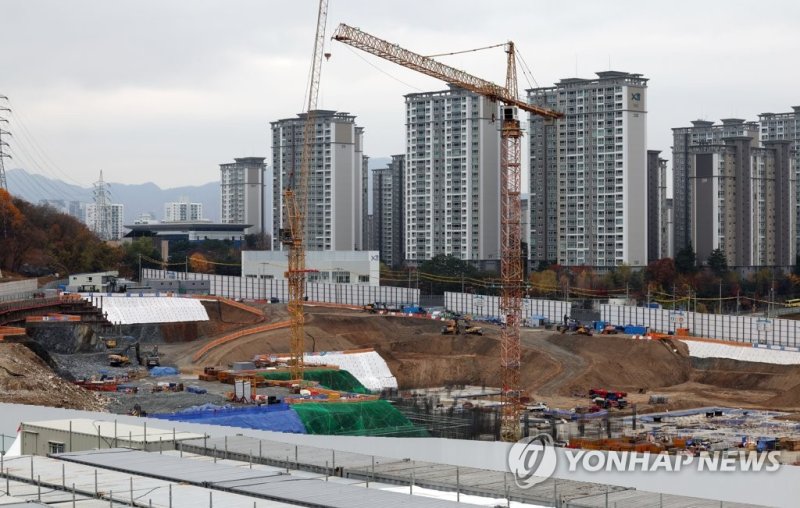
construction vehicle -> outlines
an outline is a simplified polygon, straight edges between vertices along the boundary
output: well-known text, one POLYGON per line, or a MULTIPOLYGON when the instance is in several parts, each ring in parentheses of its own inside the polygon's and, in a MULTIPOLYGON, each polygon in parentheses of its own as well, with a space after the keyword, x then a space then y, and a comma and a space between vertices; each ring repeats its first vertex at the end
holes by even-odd
POLYGON ((109 365, 115 367, 123 367, 131 364, 131 359, 129 355, 130 350, 134 349, 136 359, 139 365, 147 367, 149 369, 153 367, 160 366, 160 356, 158 350, 158 346, 154 345, 151 351, 142 354, 139 341, 125 345, 123 348, 112 351, 107 357, 109 365))
POLYGON ((445 325, 441 328, 441 332, 444 336, 449 334, 454 335, 466 334, 469 335, 483 335, 482 327, 475 326, 465 319, 459 318, 448 320, 445 325))
POLYGON ((576 328, 575 333, 577 335, 593 336, 590 328, 585 325, 581 324, 576 328))
POLYGON ((363 305, 363 310, 370 313, 383 313, 388 311, 388 305, 384 302, 373 302, 375 303, 370 303, 364 306, 363 305))
POLYGON ((117 347, 118 343, 118 338, 116 337, 105 337, 101 339, 107 349, 114 349, 117 347))

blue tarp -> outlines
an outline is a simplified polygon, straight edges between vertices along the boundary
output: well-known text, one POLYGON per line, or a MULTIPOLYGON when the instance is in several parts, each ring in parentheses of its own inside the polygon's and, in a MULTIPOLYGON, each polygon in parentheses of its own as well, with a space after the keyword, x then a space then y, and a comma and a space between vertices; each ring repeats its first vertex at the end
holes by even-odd
POLYGON ((165 376, 178 375, 179 373, 177 369, 173 367, 153 367, 150 371, 150 375, 154 377, 165 376))
POLYGON ((246 407, 216 407, 205 409, 192 408, 176 413, 149 415, 152 417, 166 420, 229 426, 253 429, 305 434, 306 430, 297 413, 285 403, 246 407))

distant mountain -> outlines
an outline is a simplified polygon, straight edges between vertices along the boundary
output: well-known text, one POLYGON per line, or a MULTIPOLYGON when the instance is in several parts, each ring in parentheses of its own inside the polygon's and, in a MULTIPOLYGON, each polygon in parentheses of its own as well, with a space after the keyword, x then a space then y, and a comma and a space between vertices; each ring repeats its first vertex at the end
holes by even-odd
MULTIPOLYGON (((220 203, 220 182, 212 182, 198 186, 187 186, 163 189, 153 183, 137 184, 123 184, 108 182, 112 202, 124 204, 125 210, 125 223, 130 224, 143 213, 149 213, 159 220, 163 218, 165 202, 177 201, 182 197, 186 197, 189 201, 202 203, 205 217, 214 221, 219 221, 220 203)), ((7 171, 8 190, 14 195, 37 205, 42 199, 55 200, 93 202, 93 190, 41 175, 30 173, 22 169, 12 169, 7 171)))

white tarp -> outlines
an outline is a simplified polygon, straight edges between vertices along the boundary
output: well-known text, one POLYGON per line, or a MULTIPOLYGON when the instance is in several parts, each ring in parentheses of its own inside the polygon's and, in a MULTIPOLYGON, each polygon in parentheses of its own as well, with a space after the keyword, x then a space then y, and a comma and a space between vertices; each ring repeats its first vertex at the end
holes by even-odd
POLYGON ((682 341, 687 344, 690 356, 701 358, 722 358, 750 362, 755 362, 788 365, 800 365, 800 353, 796 352, 749 347, 733 346, 708 342, 696 341, 688 341, 682 341))
POLYGON ((304 355, 304 363, 314 365, 336 365, 341 369, 349 372, 362 384, 371 391, 380 391, 384 389, 398 389, 397 380, 392 374, 384 359, 376 351, 365 351, 352 353, 340 352, 323 352, 304 355))
POLYGON ((102 310, 109 322, 116 324, 166 323, 175 322, 209 321, 209 317, 200 300, 192 298, 168 297, 134 297, 98 295, 83 295, 83 297, 102 310))

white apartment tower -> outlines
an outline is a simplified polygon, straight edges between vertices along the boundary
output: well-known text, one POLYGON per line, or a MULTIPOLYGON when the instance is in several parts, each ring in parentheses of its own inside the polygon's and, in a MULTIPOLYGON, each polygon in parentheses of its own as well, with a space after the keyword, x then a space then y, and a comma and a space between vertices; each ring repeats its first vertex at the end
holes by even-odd
POLYGON ((531 237, 530 256, 533 262, 555 261, 563 265, 617 266, 623 264, 642 266, 647 264, 647 182, 646 157, 647 79, 638 74, 614 71, 598 72, 595 79, 564 78, 554 86, 527 90, 530 103, 562 111, 566 116, 554 122, 535 115, 530 116, 530 185, 531 237))
MULTIPOLYGON (((314 135, 310 171, 308 178, 305 242, 307 250, 336 250, 341 251, 364 250, 364 226, 362 216, 367 212, 362 188, 366 159, 363 155, 363 128, 356 126, 355 116, 347 113, 327 110, 312 111, 314 118, 314 135)), ((284 226, 285 212, 283 194, 285 188, 294 186, 299 176, 306 112, 295 117, 271 122, 273 162, 273 249, 281 251, 284 247, 280 240, 280 231, 284 226)))
POLYGON ((87 203, 85 209, 85 222, 89 228, 94 232, 103 240, 116 240, 121 239, 124 235, 124 204, 109 203, 102 206, 94 203, 87 203))
POLYGON ((409 262, 420 262, 441 254, 452 255, 464 260, 498 260, 500 247, 500 189, 499 184, 500 140, 497 103, 479 95, 450 85, 448 90, 406 95, 406 160, 404 184, 405 257, 409 262))
POLYGON ((264 221, 265 213, 265 184, 264 180, 266 168, 263 157, 246 157, 244 158, 235 158, 233 163, 220 164, 221 178, 221 223, 226 224, 247 224, 251 226, 245 230, 245 234, 265 233, 264 221))
POLYGON ((189 202, 188 199, 183 198, 176 202, 167 202, 164 206, 164 218, 163 222, 198 222, 204 220, 203 213, 203 204, 189 202))

